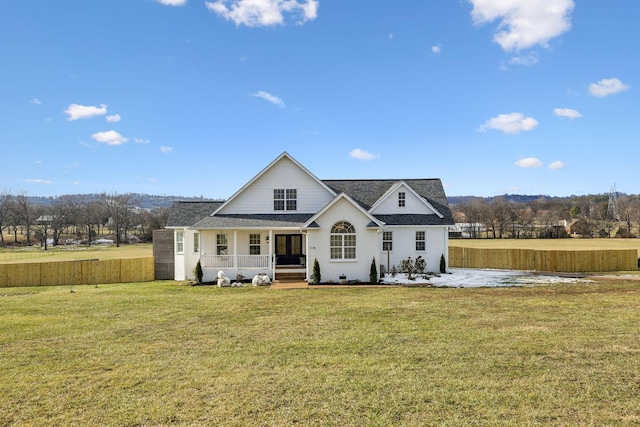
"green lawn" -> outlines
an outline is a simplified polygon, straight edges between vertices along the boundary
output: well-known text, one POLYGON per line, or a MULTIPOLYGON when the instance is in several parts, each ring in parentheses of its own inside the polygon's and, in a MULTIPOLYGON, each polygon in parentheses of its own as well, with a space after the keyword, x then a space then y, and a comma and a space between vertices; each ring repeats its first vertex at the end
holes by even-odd
POLYGON ((585 284, 523 288, 449 289, 425 288, 359 288, 279 291, 263 288, 194 287, 172 282, 145 283, 75 287, 75 294, 62 287, 0 289, 0 425, 154 425, 278 426, 295 425, 377 426, 472 425, 640 425, 640 284, 594 282, 585 284))

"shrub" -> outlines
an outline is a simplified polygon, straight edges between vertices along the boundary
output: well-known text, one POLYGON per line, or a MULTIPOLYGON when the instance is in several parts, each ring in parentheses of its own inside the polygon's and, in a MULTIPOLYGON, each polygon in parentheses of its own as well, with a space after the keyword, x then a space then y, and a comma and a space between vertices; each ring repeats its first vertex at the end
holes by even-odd
POLYGON ((203 279, 203 272, 200 261, 199 259, 193 271, 194 277, 195 277, 198 284, 201 284, 203 279))
POLYGON ((444 255, 445 254, 442 254, 440 260, 440 273, 446 273, 446 261, 444 255))
POLYGON ((425 259, 420 256, 418 256, 415 261, 415 269, 418 274, 423 274, 426 266, 426 264, 425 259))
POLYGON ((413 274, 415 270, 415 266, 413 260, 409 256, 406 260, 402 260, 401 263, 401 270, 402 272, 407 274, 407 279, 409 280, 413 280, 413 274))
POLYGON ((315 284, 319 284, 321 280, 321 273, 319 263, 317 259, 315 257, 312 272, 312 283, 315 284))
POLYGON ((372 283, 376 283, 378 280, 378 276, 376 262, 375 257, 374 257, 371 264, 370 268, 369 277, 369 281, 372 283))

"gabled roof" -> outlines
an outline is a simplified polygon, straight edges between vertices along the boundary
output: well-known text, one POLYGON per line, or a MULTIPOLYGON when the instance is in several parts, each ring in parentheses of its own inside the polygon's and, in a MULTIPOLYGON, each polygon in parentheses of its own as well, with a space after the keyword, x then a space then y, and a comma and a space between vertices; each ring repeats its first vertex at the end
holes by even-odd
POLYGON ((389 188, 385 193, 385 194, 378 199, 371 208, 370 210, 373 210, 379 205, 396 192, 399 187, 404 187, 412 194, 417 198, 421 200, 424 205, 431 209, 434 213, 440 217, 444 216, 424 197, 422 197, 418 194, 409 186, 403 181, 398 181, 389 188))
POLYGON ((382 227, 384 224, 380 222, 377 218, 373 216, 369 213, 361 206, 348 195, 344 193, 341 193, 331 201, 317 213, 308 219, 304 227, 311 228, 316 228, 317 226, 316 219, 323 215, 323 214, 340 200, 344 199, 371 220, 367 227, 382 227))
POLYGON ((233 200, 247 188, 256 181, 283 158, 287 158, 289 160, 307 174, 314 180, 323 187, 330 193, 335 196, 338 193, 336 193, 322 181, 313 174, 285 151, 268 165, 228 199, 225 203, 216 210, 213 214, 215 214, 220 210, 227 204, 233 200))
MULTIPOLYGON (((435 222, 443 224, 454 224, 453 217, 440 179, 383 179, 379 180, 322 180, 325 184, 337 192, 343 192, 348 195, 364 209, 368 211, 395 185, 402 181, 418 195, 423 198, 438 212, 444 216, 435 222)), ((396 219, 401 215, 375 215, 389 225, 394 224, 394 221, 388 221, 381 218, 386 217, 391 220, 396 219)))
POLYGON ((184 201, 173 201, 172 204, 166 226, 169 227, 189 227, 204 217, 208 216, 224 203, 223 201, 205 200, 186 200, 184 201))

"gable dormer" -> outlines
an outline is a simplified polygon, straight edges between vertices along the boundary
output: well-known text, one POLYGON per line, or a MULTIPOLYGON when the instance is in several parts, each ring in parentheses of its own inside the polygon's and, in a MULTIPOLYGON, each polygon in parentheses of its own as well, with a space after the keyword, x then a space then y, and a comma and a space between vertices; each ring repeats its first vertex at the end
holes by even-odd
POLYGON ((442 216, 429 202, 418 194, 408 185, 403 181, 399 181, 390 187, 376 202, 371 208, 370 212, 375 215, 408 214, 430 214, 442 216))
POLYGON ((335 197, 335 193, 287 153, 285 152, 277 158, 230 198, 226 203, 217 210, 214 214, 276 214, 299 213, 315 213, 335 197))

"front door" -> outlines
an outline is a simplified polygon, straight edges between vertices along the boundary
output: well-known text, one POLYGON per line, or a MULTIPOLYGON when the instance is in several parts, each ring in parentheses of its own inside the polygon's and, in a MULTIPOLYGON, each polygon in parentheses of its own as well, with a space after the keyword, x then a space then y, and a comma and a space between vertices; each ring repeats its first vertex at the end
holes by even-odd
POLYGON ((302 235, 298 234, 288 234, 286 235, 275 235, 276 255, 276 261, 278 265, 300 265, 300 257, 302 254, 302 235))

